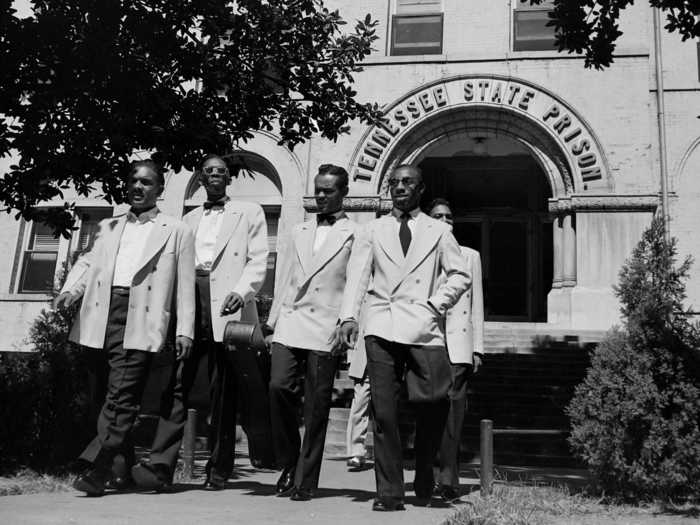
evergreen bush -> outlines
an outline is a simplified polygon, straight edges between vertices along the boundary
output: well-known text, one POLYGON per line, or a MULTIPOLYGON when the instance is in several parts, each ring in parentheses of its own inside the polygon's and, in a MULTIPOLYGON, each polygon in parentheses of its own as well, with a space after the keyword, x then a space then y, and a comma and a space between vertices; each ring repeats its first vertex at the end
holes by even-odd
POLYGON ((587 464, 600 490, 611 496, 627 499, 669 499, 700 494, 700 378, 698 372, 700 347, 699 326, 690 322, 688 312, 684 312, 685 285, 691 261, 688 257, 679 266, 676 262, 676 242, 665 242, 662 221, 656 218, 620 272, 620 280, 615 292, 621 303, 623 327, 612 330, 594 352, 586 378, 578 387, 567 411, 572 423, 572 432, 569 441, 574 453, 587 464))
POLYGON ((42 470, 65 466, 77 456, 94 432, 94 412, 91 399, 90 374, 91 361, 96 357, 95 353, 68 342, 68 336, 76 306, 68 309, 55 310, 43 309, 31 326, 27 340, 31 347, 31 352, 10 352, 0 353, 0 444, 0 472, 8 472, 22 465, 42 470))

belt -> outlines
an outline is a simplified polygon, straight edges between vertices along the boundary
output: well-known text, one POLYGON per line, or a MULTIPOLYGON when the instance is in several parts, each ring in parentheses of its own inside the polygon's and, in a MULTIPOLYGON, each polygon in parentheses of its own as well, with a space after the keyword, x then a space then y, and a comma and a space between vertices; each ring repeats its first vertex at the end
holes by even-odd
POLYGON ((117 286, 112 286, 111 290, 113 294, 120 295, 124 296, 129 295, 130 289, 129 287, 117 286))
POLYGON ((210 271, 209 269, 196 269, 195 272, 197 276, 209 276, 211 272, 210 271))

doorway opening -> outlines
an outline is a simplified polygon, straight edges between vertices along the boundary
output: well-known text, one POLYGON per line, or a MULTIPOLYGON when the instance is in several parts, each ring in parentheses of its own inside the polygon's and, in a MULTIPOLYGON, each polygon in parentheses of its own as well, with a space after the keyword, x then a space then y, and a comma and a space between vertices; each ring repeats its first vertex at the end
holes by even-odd
POLYGON ((487 321, 547 322, 547 296, 552 286, 553 268, 553 232, 547 204, 552 192, 546 174, 528 148, 516 139, 493 132, 470 132, 446 140, 438 141, 423 152, 417 161, 423 171, 426 188, 423 202, 424 208, 435 197, 445 198, 451 203, 455 220, 454 234, 459 244, 477 250, 481 253, 485 317, 487 321))

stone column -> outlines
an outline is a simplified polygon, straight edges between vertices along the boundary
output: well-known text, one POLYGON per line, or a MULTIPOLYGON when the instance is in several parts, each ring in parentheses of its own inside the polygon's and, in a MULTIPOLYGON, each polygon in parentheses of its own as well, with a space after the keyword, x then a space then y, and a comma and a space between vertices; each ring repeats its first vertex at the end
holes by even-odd
POLYGON ((577 256, 576 242, 575 215, 571 212, 562 217, 563 253, 563 273, 562 286, 566 288, 570 288, 575 286, 577 282, 577 268, 576 264, 577 256))
POLYGON ((552 289, 556 289, 561 288, 564 275, 563 259, 564 255, 564 241, 562 223, 562 217, 558 216, 553 219, 553 276, 552 289))

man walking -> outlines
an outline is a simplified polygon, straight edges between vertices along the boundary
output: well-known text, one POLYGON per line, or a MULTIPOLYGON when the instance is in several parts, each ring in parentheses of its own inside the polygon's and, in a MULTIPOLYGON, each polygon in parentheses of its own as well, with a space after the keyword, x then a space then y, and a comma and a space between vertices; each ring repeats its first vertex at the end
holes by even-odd
POLYGON ((270 396, 273 437, 277 462, 282 472, 275 489, 279 496, 290 495, 293 501, 309 501, 317 490, 328 421, 334 377, 343 348, 337 331, 338 315, 346 280, 346 269, 355 235, 355 224, 349 221, 342 208, 344 198, 348 192, 348 173, 341 167, 327 164, 321 166, 314 180, 316 201, 319 211, 316 219, 295 226, 284 257, 284 268, 277 294, 272 305, 268 325, 275 334, 267 338, 272 342, 270 396), (305 376, 303 413, 305 432, 302 444, 296 420, 301 394, 301 376, 305 376))
POLYGON ((340 312, 342 340, 350 347, 355 341, 362 298, 368 293, 364 329, 374 422, 375 469, 377 494, 372 510, 381 511, 404 510, 403 461, 399 431, 398 408, 400 382, 405 368, 409 400, 416 403, 416 470, 414 488, 420 503, 428 504, 433 488, 432 464, 438 448, 448 409, 447 394, 450 384, 450 367, 445 345, 443 317, 469 286, 471 279, 456 241, 445 224, 432 219, 420 211, 419 204, 424 187, 420 168, 402 164, 391 173, 388 180, 393 206, 391 214, 367 223, 358 236, 348 267, 348 283, 340 312), (438 279, 442 272, 447 277, 439 284, 438 279))
MULTIPOLYGON (((97 435, 79 457, 92 465, 74 483, 75 488, 93 496, 101 496, 112 477, 111 467, 115 457, 123 455, 129 463, 134 461, 129 436, 137 414, 153 354, 164 348, 171 324, 175 327, 175 351, 178 360, 186 359, 191 351, 194 323, 194 246, 192 234, 183 222, 160 213, 155 203, 165 187, 163 176, 158 166, 151 161, 135 162, 127 179, 128 201, 131 207, 127 214, 102 221, 92 248, 73 267, 60 294, 54 302, 54 307, 68 306, 82 297, 81 308, 71 330, 70 339, 80 345, 103 350, 108 353, 109 371, 106 398, 97 421, 97 435)), ((177 449, 159 448, 156 443, 167 441, 167 433, 184 422, 184 414, 170 403, 162 405, 159 423, 154 442, 152 461, 163 466, 168 484, 172 479, 172 468, 177 458, 177 449)), ((123 486, 125 479, 116 485, 123 486)))
MULTIPOLYGON (((178 387, 187 395, 192 386, 200 362, 204 354, 208 356, 208 372, 210 391, 210 457, 206 467, 205 490, 224 490, 226 481, 233 472, 235 452, 236 405, 236 383, 231 358, 223 344, 223 334, 226 323, 232 319, 253 323, 258 321, 256 304, 254 298, 265 280, 268 253, 267 228, 263 210, 258 204, 231 200, 225 193, 232 179, 226 162, 216 155, 208 155, 200 165, 200 182, 207 193, 207 202, 185 215, 184 221, 195 233, 195 265, 196 299, 195 354, 185 366, 178 387)), ((153 485, 144 475, 142 485, 153 485)), ((177 443, 178 448, 183 437, 180 433, 177 443)))
MULTIPOLYGON (((446 342, 451 363, 452 383, 448 395, 450 404, 447 422, 440 446, 436 491, 444 501, 450 503, 459 499, 459 448, 466 407, 468 379, 481 367, 481 356, 483 352, 483 327, 484 317, 481 261, 479 251, 460 245, 462 255, 472 276, 472 286, 446 314, 446 342)), ((451 229, 454 219, 448 200, 438 198, 432 201, 428 208, 430 217, 449 224, 451 229)))

